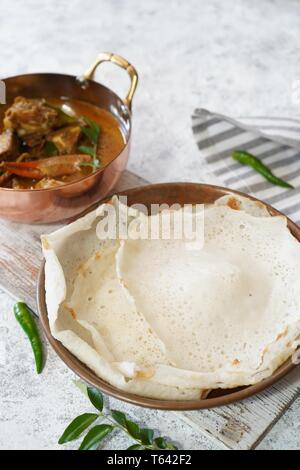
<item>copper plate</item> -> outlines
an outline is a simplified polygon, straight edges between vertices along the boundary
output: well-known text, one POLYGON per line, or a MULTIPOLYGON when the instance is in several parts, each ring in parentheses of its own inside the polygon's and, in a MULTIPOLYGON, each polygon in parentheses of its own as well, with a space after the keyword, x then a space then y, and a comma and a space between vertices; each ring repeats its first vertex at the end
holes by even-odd
MULTIPOLYGON (((203 399, 188 401, 161 400, 148 398, 125 392, 116 388, 100 378, 91 370, 74 356, 58 341, 52 337, 49 327, 45 297, 44 263, 43 263, 38 277, 37 300, 40 317, 45 334, 53 348, 68 367, 87 383, 114 397, 132 404, 150 408, 168 410, 182 410, 205 409, 224 405, 244 399, 260 392, 276 382, 296 367, 289 358, 273 375, 257 384, 251 386, 225 390, 219 389, 212 392, 207 399, 203 399)), ((212 203, 221 196, 228 194, 242 195, 257 201, 257 199, 242 193, 224 188, 210 185, 189 183, 169 183, 163 184, 150 185, 127 190, 118 194, 127 196, 129 205, 140 203, 145 205, 149 208, 152 203, 166 203, 170 205, 176 203, 185 204, 212 203)), ((288 228, 298 241, 300 241, 300 228, 288 218, 288 228)), ((271 215, 282 215, 279 211, 265 204, 271 215)))

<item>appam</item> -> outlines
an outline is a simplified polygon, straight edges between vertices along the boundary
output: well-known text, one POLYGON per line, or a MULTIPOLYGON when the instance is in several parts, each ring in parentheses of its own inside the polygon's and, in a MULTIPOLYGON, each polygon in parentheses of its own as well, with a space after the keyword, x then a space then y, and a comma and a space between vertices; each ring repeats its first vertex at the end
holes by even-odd
MULTIPOLYGON (((185 240, 164 244, 164 240, 156 240, 155 247, 151 240, 137 242, 130 240, 99 241, 95 235, 95 225, 104 206, 74 223, 43 239, 46 262, 47 307, 52 334, 100 377, 124 392, 164 400, 196 400, 206 395, 207 390, 257 384, 271 375, 294 352, 299 332, 299 316, 297 312, 299 297, 296 280, 299 267, 299 244, 287 229, 287 220, 281 216, 271 217, 265 205, 254 203, 249 199, 226 197, 207 207, 205 219, 205 244, 201 250, 191 252, 184 249, 185 240), (294 293, 286 298, 284 286, 294 293), (284 309, 285 302, 290 304, 284 309)), ((141 216, 133 211, 130 216, 134 219, 141 216)))

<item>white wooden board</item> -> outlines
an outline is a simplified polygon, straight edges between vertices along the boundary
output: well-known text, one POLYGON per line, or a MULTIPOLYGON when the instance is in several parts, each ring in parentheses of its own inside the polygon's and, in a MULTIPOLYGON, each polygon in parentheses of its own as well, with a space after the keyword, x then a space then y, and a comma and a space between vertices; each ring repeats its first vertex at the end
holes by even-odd
POLYGON ((194 427, 197 431, 202 433, 212 439, 216 439, 224 447, 230 449, 243 450, 254 449, 300 393, 300 370, 299 367, 285 378, 267 390, 253 397, 231 405, 210 410, 175 413, 194 427))

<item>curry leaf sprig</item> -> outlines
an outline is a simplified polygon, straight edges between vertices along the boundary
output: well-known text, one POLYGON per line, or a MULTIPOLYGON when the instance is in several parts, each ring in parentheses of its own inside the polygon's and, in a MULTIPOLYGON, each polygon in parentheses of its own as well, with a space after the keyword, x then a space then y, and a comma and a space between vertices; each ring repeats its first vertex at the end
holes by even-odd
POLYGON ((276 176, 272 172, 263 162, 253 155, 245 151, 241 150, 235 150, 232 155, 232 158, 242 164, 248 166, 252 168, 263 176, 267 180, 272 184, 286 188, 294 189, 294 187, 289 183, 276 176))
POLYGON ((100 163, 97 152, 100 133, 101 130, 98 124, 94 121, 84 116, 82 119, 85 125, 82 128, 83 134, 87 137, 90 142, 91 146, 85 145, 80 145, 77 149, 81 152, 90 155, 92 158, 92 162, 85 162, 81 163, 81 166, 91 166, 97 169, 100 165, 100 163))
POLYGON ((104 438, 116 430, 124 432, 133 439, 134 443, 127 450, 159 450, 166 449, 173 450, 177 449, 174 444, 161 437, 154 437, 154 430, 147 428, 142 428, 135 422, 130 420, 123 412, 116 410, 111 410, 103 411, 104 407, 104 402, 102 393, 95 388, 87 387, 80 383, 79 387, 88 397, 90 401, 96 409, 98 413, 85 413, 78 416, 69 424, 59 439, 58 443, 63 444, 77 439, 89 428, 90 428, 80 444, 79 450, 97 450, 104 438), (99 419, 107 421, 105 423, 97 424, 92 427, 89 427, 99 419))

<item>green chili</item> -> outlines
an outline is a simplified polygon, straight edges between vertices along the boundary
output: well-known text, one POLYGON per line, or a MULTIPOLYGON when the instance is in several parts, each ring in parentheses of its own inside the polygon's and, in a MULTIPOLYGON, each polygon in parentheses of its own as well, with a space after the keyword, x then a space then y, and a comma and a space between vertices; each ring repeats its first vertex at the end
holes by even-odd
POLYGON ((261 162, 258 158, 251 154, 245 151, 239 150, 235 150, 232 155, 233 159, 239 162, 244 165, 247 165, 251 167, 256 171, 261 174, 264 178, 270 182, 275 185, 282 186, 280 187, 295 189, 292 185, 285 181, 275 176, 269 168, 261 162))
POLYGON ((30 342, 34 355, 37 373, 40 374, 42 370, 43 366, 43 351, 42 344, 37 326, 32 316, 32 312, 27 305, 23 302, 19 302, 14 305, 14 314, 17 320, 26 334, 30 342))

